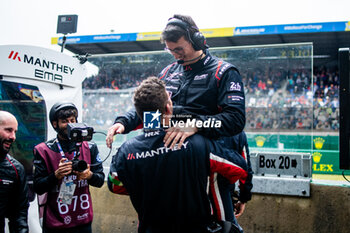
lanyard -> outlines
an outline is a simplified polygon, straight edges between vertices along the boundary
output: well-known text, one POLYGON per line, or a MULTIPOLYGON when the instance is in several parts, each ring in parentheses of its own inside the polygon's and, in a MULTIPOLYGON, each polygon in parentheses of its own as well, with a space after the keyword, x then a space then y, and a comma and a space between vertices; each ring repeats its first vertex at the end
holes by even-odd
MULTIPOLYGON (((64 153, 62 148, 57 138, 56 137, 56 142, 60 153, 62 157, 62 158, 66 158, 65 153, 64 153)), ((76 155, 76 151, 74 151, 74 158, 76 155)))

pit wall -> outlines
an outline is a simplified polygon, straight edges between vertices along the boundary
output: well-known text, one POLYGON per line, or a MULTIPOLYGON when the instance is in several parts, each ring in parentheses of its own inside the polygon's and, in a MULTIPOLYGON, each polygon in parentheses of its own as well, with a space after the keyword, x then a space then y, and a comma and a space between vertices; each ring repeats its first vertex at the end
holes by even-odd
MULTIPOLYGON (((350 186, 331 186, 311 184, 311 197, 300 197, 260 194, 253 194, 252 200, 247 203, 244 214, 239 218, 239 222, 243 228, 247 233, 327 233, 333 232, 340 233, 348 233, 350 228, 350 186)), ((91 188, 94 209, 93 232, 108 233, 137 233, 137 214, 133 208, 128 196, 117 195, 110 192, 106 184, 101 188, 91 188)))

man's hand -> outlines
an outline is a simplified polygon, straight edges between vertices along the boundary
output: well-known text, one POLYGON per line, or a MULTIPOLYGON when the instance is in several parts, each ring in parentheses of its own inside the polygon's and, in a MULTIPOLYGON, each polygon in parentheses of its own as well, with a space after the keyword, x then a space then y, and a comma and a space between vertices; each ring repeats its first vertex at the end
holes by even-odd
POLYGON ((62 158, 59 163, 58 169, 55 172, 55 174, 56 178, 60 180, 61 179, 65 176, 71 174, 72 170, 72 163, 70 160, 69 162, 67 158, 62 158))
POLYGON ((125 128, 121 123, 117 123, 115 124, 108 129, 108 131, 106 139, 106 144, 108 148, 111 148, 113 141, 113 139, 114 135, 118 134, 122 134, 125 130, 125 128))
POLYGON ((235 208, 235 216, 236 218, 240 217, 243 213, 245 209, 245 203, 241 203, 239 200, 235 205, 234 210, 235 208))
POLYGON ((163 140, 165 147, 169 147, 167 146, 170 145, 169 148, 173 149, 176 144, 178 143, 178 144, 177 148, 181 148, 182 145, 186 138, 187 138, 198 132, 198 130, 195 126, 194 128, 190 127, 182 128, 176 127, 172 127, 166 130, 166 132, 167 132, 163 140))
POLYGON ((89 163, 87 169, 82 172, 74 171, 73 172, 77 177, 78 180, 87 180, 91 179, 91 178, 93 174, 90 169, 90 166, 89 163))

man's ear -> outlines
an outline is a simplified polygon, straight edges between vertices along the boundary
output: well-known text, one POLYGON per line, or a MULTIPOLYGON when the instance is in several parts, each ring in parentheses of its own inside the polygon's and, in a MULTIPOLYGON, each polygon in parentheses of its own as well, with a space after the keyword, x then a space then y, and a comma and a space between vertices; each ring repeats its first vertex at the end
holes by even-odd
POLYGON ((166 113, 164 114, 168 115, 172 115, 173 111, 172 103, 170 102, 168 102, 166 106, 166 113))
POLYGON ((52 121, 52 125, 55 130, 57 127, 57 123, 58 125, 57 121, 52 121))

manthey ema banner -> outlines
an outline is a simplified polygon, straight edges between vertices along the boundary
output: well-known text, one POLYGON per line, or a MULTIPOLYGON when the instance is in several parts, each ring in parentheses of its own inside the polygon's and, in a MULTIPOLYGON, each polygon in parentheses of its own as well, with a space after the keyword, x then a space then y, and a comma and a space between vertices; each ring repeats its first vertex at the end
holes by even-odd
POLYGON ((31 79, 38 81, 53 83, 64 86, 73 87, 79 86, 86 76, 86 67, 80 64, 79 60, 68 55, 52 50, 39 47, 22 45, 5 45, 0 47, 0 75, 19 77, 31 79))

